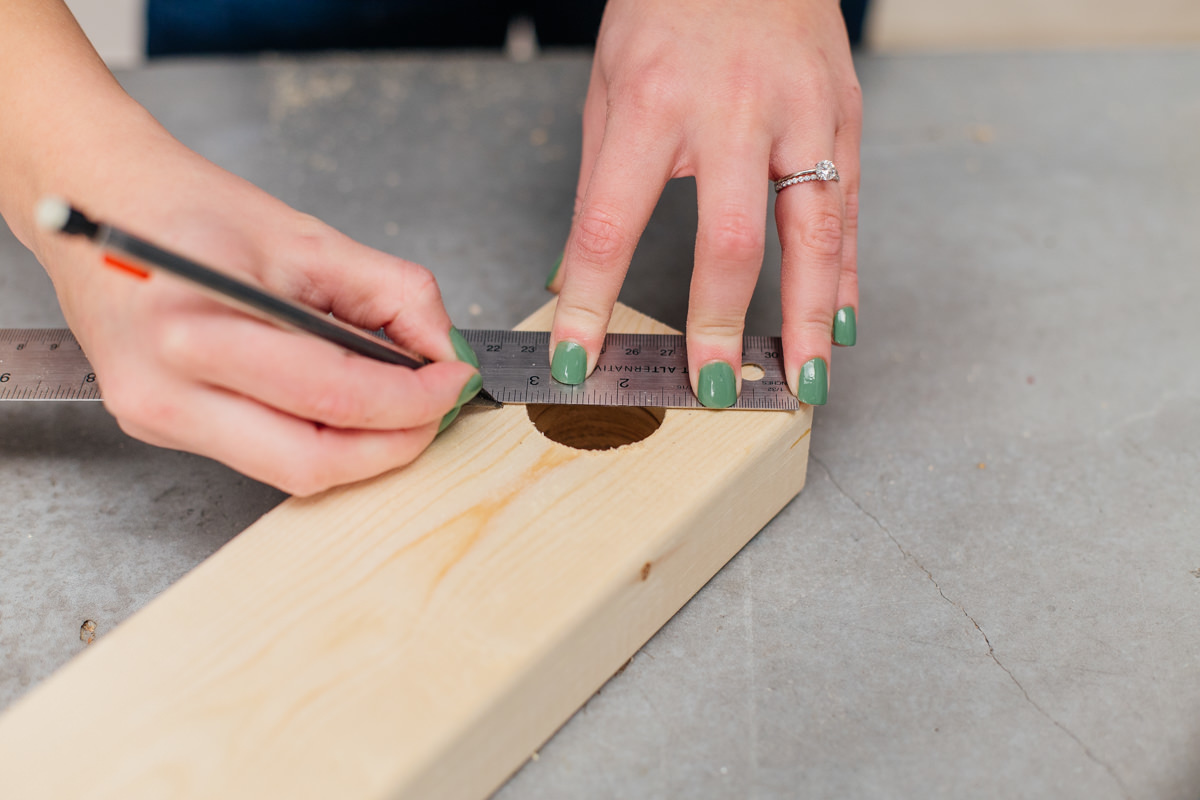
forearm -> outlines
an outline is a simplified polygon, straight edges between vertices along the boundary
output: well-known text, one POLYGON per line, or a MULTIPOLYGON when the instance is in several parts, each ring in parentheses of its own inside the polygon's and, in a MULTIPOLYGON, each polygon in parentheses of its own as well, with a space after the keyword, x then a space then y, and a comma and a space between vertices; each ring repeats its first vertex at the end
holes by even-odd
POLYGON ((5 0, 0 17, 0 102, 0 146, 4 167, 0 172, 0 213, 19 239, 41 258, 42 244, 33 222, 33 208, 40 195, 54 192, 84 202, 117 176, 109 174, 124 153, 136 151, 152 139, 169 140, 164 130, 126 94, 102 62, 61 0, 5 0))

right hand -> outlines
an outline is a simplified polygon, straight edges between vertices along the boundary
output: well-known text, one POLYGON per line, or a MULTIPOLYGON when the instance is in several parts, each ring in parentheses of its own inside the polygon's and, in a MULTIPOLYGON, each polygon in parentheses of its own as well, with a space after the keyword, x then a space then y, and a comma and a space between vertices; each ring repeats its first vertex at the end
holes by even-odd
POLYGON ((66 317, 93 366, 107 407, 127 433, 150 443, 205 455, 289 493, 304 495, 371 476, 412 461, 435 437, 442 419, 475 392, 463 392, 478 373, 472 365, 458 361, 450 336, 451 325, 432 274, 420 266, 363 246, 195 155, 164 135, 155 152, 143 152, 137 163, 125 161, 122 181, 108 181, 112 193, 70 197, 84 212, 208 265, 235 272, 255 284, 369 330, 382 328, 402 346, 433 361, 416 371, 360 357, 308 334, 287 332, 231 309, 160 273, 143 282, 102 266, 99 250, 89 242, 54 234, 38 233, 34 248, 53 279, 66 317))
POLYGON ((61 0, 5 0, 0 36, 0 154, 0 211, 18 238, 34 251, 54 282, 65 315, 94 368, 107 406, 125 431, 148 442, 202 454, 291 493, 303 495, 368 477, 410 462, 432 441, 442 420, 474 393, 477 369, 457 360, 450 323, 432 275, 420 266, 362 246, 188 151, 127 95, 104 66, 61 0), (435 362, 414 371, 357 356, 310 335, 289 333, 234 311, 163 275, 142 283, 103 267, 97 247, 76 238, 36 231, 33 206, 43 194, 62 194, 86 213, 207 265, 236 272, 248 281, 367 329, 384 328, 393 340, 435 362))

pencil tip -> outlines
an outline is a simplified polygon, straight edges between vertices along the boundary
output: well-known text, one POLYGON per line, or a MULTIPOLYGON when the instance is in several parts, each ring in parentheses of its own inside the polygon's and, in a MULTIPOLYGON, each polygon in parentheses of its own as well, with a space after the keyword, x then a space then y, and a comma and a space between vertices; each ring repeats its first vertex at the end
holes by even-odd
POLYGON ((490 408, 501 408, 504 404, 496 400, 492 395, 488 393, 486 389, 481 389, 467 404, 474 405, 490 408))

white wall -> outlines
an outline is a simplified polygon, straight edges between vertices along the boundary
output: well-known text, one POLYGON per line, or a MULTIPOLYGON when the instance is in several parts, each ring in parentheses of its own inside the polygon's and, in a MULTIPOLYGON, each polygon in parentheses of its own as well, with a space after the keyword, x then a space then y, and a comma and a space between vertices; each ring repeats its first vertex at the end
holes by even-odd
POLYGON ((100 54, 111 67, 125 67, 143 63, 145 49, 144 20, 145 0, 66 0, 67 4, 100 54))

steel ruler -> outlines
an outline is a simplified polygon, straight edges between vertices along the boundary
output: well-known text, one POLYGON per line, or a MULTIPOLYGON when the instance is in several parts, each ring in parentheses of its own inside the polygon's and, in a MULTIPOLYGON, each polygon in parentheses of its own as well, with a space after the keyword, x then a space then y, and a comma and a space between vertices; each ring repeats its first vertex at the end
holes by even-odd
MULTIPOLYGON (((702 408, 691 390, 684 336, 677 335, 639 334, 608 334, 593 374, 580 385, 563 385, 550 377, 549 333, 494 330, 461 330, 479 357, 484 388, 501 403, 612 405, 682 408, 702 408)), ((0 329, 0 400, 101 400, 101 389, 91 366, 72 333, 66 329, 0 329)), ((799 401, 788 390, 783 371, 781 344, 779 337, 748 336, 743 339, 743 377, 741 394, 733 409, 792 410, 800 408, 799 401)))
POLYGON ((0 400, 101 400, 96 377, 79 344, 68 329, 0 329, 0 400))

